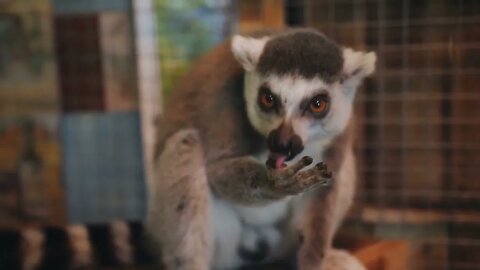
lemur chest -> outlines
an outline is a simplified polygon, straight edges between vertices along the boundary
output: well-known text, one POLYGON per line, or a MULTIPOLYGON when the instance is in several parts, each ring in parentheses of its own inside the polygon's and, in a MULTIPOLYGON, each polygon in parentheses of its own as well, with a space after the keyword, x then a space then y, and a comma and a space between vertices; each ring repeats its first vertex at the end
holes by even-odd
POLYGON ((213 211, 213 230, 212 234, 214 238, 214 269, 230 269, 251 263, 256 263, 274 260, 282 257, 292 244, 290 235, 294 232, 293 211, 298 200, 290 198, 263 206, 255 207, 247 207, 233 204, 215 197, 213 211))
POLYGON ((231 205, 232 209, 236 214, 243 224, 250 226, 274 226, 278 223, 282 221, 289 216, 291 208, 291 198, 286 198, 286 199, 263 206, 253 207, 249 207, 237 205, 231 205))

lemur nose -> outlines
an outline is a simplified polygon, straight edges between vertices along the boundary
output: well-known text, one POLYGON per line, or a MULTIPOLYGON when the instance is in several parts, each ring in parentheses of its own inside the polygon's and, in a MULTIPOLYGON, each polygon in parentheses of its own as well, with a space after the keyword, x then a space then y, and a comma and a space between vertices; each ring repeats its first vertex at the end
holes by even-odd
POLYGON ((291 159, 303 150, 303 145, 302 141, 300 137, 294 133, 293 129, 290 125, 282 124, 276 129, 270 132, 267 142, 269 150, 274 153, 286 155, 288 159, 291 159))

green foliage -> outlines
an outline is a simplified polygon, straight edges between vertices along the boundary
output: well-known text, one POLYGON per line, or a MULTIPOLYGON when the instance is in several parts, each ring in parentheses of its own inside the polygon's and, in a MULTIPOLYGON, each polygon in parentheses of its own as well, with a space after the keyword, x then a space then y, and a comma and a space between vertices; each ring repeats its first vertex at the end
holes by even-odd
POLYGON ((213 46, 216 41, 212 38, 215 34, 208 20, 208 12, 210 8, 207 4, 205 0, 177 0, 173 1, 163 0, 156 0, 157 29, 158 33, 158 42, 160 58, 160 64, 162 76, 162 84, 165 96, 168 97, 175 86, 178 80, 189 68, 193 60, 213 46))

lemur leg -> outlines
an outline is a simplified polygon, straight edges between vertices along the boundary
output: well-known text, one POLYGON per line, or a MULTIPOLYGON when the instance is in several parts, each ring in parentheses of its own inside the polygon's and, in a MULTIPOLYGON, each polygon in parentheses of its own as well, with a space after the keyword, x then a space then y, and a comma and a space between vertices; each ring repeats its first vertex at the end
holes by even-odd
POLYGON ((336 231, 349 208, 353 199, 355 187, 355 174, 354 157, 352 151, 347 151, 345 155, 344 161, 333 183, 332 188, 327 194, 320 194, 314 198, 310 203, 308 211, 305 216, 303 222, 302 236, 303 242, 299 254, 299 269, 304 270, 309 270, 314 269, 319 270, 323 270, 327 267, 325 257, 331 249, 332 241, 336 231))
POLYGON ((210 217, 211 201, 206 175, 201 144, 197 132, 192 129, 185 129, 177 132, 166 141, 163 151, 156 162, 156 175, 157 181, 154 188, 152 203, 149 207, 147 225, 154 242, 159 245, 163 264, 167 270, 173 269, 178 270, 206 270, 210 268, 211 256, 210 217))
POLYGON ((332 239, 333 216, 335 195, 337 191, 337 183, 335 182, 331 190, 324 197, 320 196, 314 197, 309 203, 306 214, 303 221, 301 235, 301 245, 298 256, 298 266, 300 270, 320 270, 325 254, 330 247, 332 239))
POLYGON ((305 157, 294 164, 282 169, 270 169, 250 157, 240 157, 222 160, 208 166, 207 171, 209 184, 213 191, 224 199, 237 203, 248 205, 263 204, 275 201, 290 195, 295 195, 316 188, 325 188, 331 185, 331 175, 324 164, 319 164, 306 170, 300 171, 312 163, 311 157, 305 157))

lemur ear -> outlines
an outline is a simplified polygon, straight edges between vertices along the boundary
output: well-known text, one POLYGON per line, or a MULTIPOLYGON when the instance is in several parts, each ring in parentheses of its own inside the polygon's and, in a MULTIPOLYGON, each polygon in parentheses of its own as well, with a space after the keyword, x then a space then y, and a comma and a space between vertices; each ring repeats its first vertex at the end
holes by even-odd
POLYGON ((256 38, 244 37, 239 35, 235 35, 232 40, 232 44, 231 45, 233 54, 246 71, 251 71, 255 68, 257 64, 266 42, 267 42, 267 38, 257 39, 256 38))
POLYGON ((357 87, 365 77, 371 74, 375 71, 376 55, 373 51, 368 53, 363 52, 355 51, 349 48, 343 48, 343 54, 344 62, 343 67, 342 84, 348 88, 357 87))

